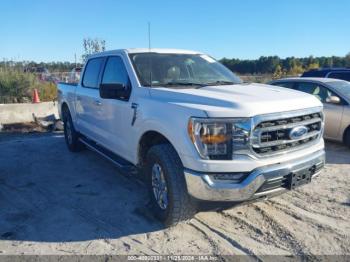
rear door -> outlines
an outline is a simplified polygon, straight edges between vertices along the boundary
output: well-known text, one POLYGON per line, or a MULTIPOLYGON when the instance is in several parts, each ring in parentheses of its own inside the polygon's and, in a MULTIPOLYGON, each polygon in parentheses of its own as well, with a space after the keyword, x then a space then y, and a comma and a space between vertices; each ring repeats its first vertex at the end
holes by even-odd
POLYGON ((327 98, 331 96, 336 95, 325 86, 322 85, 322 84, 310 82, 297 82, 296 85, 296 89, 300 91, 308 93, 313 95, 317 98, 322 102, 324 106, 325 120, 325 138, 337 139, 340 128, 342 118, 343 110, 344 109, 342 104, 332 104, 327 102, 327 98))
POLYGON ((77 88, 76 93, 76 102, 77 122, 78 130, 84 135, 98 142, 100 138, 100 131, 98 126, 96 120, 101 112, 101 103, 99 97, 99 84, 101 76, 101 71, 105 58, 100 57, 98 58, 92 58, 87 62, 81 83, 77 88))

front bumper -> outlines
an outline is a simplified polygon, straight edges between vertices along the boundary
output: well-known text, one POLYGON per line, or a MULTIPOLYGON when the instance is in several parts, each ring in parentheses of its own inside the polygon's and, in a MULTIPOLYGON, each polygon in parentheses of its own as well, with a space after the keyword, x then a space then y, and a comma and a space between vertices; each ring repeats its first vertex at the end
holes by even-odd
POLYGON ((319 174, 325 163, 325 150, 320 150, 306 157, 304 157, 287 162, 270 165, 257 168, 248 174, 242 182, 238 183, 228 183, 213 179, 212 173, 197 172, 190 170, 185 170, 185 176, 188 192, 194 199, 209 201, 231 201, 236 202, 244 201, 266 196, 271 194, 275 194, 279 191, 283 192, 287 189, 281 183, 281 187, 270 189, 267 185, 277 181, 281 181, 290 174, 296 172, 307 169, 314 168, 315 172, 312 176, 313 178, 319 174))

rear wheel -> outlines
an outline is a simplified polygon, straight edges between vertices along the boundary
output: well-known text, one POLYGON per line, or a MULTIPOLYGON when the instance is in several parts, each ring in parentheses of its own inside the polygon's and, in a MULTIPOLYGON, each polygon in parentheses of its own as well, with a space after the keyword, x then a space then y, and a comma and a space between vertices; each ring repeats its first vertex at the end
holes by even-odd
POLYGON ((65 139, 68 149, 73 152, 77 152, 82 150, 84 148, 82 143, 79 140, 79 133, 75 130, 70 113, 68 109, 67 108, 64 112, 63 123, 64 121, 64 131, 65 139))
POLYGON ((148 180, 147 182, 149 190, 153 212, 154 212, 155 216, 167 226, 175 225, 180 222, 188 220, 193 217, 196 211, 195 204, 187 192, 187 188, 184 176, 184 169, 180 159, 173 147, 169 144, 162 144, 151 147, 147 155, 146 173, 148 180))

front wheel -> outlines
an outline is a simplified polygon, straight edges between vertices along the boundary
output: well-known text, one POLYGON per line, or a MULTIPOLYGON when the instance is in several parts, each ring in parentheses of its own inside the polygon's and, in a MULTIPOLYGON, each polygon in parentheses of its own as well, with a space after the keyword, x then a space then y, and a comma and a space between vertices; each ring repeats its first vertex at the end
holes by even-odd
POLYGON ((153 211, 156 217, 167 226, 175 225, 180 222, 188 220, 193 217, 196 211, 195 205, 193 201, 187 193, 187 188, 184 176, 184 169, 180 159, 173 147, 169 144, 160 144, 152 147, 148 152, 147 157, 146 172, 148 179, 148 185, 153 211))

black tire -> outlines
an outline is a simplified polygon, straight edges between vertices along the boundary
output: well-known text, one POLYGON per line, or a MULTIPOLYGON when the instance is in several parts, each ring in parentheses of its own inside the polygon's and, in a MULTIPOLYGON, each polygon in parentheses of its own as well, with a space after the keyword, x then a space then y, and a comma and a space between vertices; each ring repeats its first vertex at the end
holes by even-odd
POLYGON ((344 136, 344 141, 345 145, 349 147, 350 149, 350 127, 348 127, 344 136))
POLYGON ((81 151, 84 147, 82 143, 79 140, 79 133, 75 130, 70 113, 68 109, 65 109, 64 112, 63 120, 64 126, 64 131, 65 141, 69 150, 72 152, 77 152, 81 151))
POLYGON ((147 180, 147 184, 149 191, 151 200, 151 204, 155 217, 168 226, 172 226, 192 218, 196 212, 196 207, 195 203, 188 194, 184 174, 184 169, 180 159, 174 148, 169 144, 161 144, 151 147, 147 154, 146 170, 147 180), (167 189, 167 206, 165 209, 160 206, 156 199, 152 184, 152 169, 158 165, 160 166, 163 172, 167 189))

